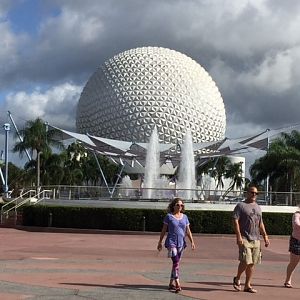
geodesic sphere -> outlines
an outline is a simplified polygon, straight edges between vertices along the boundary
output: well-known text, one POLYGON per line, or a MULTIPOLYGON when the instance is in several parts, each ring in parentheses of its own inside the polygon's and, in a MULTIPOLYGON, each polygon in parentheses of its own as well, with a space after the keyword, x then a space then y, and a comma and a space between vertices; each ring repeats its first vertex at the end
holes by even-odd
POLYGON ((91 76, 83 90, 77 107, 76 126, 79 133, 87 133, 101 137, 134 142, 147 142, 156 124, 160 142, 167 143, 174 143, 181 142, 188 128, 192 132, 193 142, 216 141, 222 139, 225 133, 226 120, 223 100, 215 83, 210 76, 197 62, 185 55, 176 51, 164 48, 154 47, 144 47, 126 51, 115 56, 107 61, 91 76))

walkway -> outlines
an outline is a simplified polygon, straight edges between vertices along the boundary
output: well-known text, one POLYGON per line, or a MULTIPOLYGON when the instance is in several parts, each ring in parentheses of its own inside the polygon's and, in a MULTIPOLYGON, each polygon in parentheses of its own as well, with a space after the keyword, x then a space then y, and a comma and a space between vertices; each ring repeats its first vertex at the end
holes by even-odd
POLYGON ((23 230, 0 228, 0 257, 1 261, 0 278, 0 299, 5 300, 28 299, 26 300, 101 299, 105 300, 118 299, 203 299, 209 300, 262 299, 282 300, 299 299, 300 285, 300 265, 297 270, 294 279, 294 289, 287 289, 282 287, 288 256, 287 249, 288 241, 287 237, 271 237, 271 247, 263 250, 263 264, 257 267, 253 281, 253 285, 259 290, 258 294, 251 294, 234 291, 231 284, 237 265, 235 240, 233 236, 194 235, 197 248, 194 252, 189 249, 184 254, 181 273, 183 290, 179 296, 166 290, 170 268, 170 262, 166 257, 166 251, 159 253, 155 250, 158 239, 158 234, 132 234, 128 233, 110 234, 98 231, 74 233, 52 232, 31 232, 23 230))
MULTIPOLYGON (((118 200, 104 199, 92 200, 88 199, 84 200, 76 200, 54 199, 47 199, 43 200, 42 204, 60 206, 77 206, 100 207, 129 208, 152 209, 162 209, 166 210, 168 203, 167 201, 132 201, 118 200)), ((185 202, 186 210, 207 210, 228 211, 232 211, 237 204, 221 203, 197 203, 185 202)), ((261 205, 262 211, 265 212, 275 212, 294 213, 299 207, 293 206, 277 206, 261 205)))

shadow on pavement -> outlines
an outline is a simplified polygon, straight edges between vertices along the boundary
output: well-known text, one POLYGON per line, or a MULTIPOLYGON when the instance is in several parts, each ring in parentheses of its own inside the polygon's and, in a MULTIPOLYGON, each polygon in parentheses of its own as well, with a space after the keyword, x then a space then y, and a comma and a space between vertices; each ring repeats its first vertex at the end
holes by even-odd
POLYGON ((108 285, 98 284, 80 283, 76 283, 68 282, 70 283, 62 282, 60 284, 68 285, 81 286, 99 287, 110 288, 124 289, 141 290, 147 290, 151 291, 162 290, 167 290, 167 286, 163 285, 146 285, 142 284, 138 285, 138 284, 133 285, 129 284, 122 284, 108 285))

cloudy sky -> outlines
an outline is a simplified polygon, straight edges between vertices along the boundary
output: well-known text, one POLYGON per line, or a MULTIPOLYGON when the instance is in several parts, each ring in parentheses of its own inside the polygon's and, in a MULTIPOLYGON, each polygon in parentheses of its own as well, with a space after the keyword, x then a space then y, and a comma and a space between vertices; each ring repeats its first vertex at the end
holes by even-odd
POLYGON ((300 82, 300 1, 294 0, 147 0, 0 0, 0 121, 2 125, 8 121, 7 112, 9 110, 18 126, 22 127, 25 121, 40 117, 51 124, 66 129, 75 130, 75 114, 77 102, 84 85, 97 67, 112 56, 129 49, 144 46, 158 46, 173 49, 188 55, 204 67, 210 74, 218 86, 223 98, 226 110, 227 122, 226 136, 233 138, 254 134, 269 128, 273 129, 283 127, 300 122, 299 86, 300 82))

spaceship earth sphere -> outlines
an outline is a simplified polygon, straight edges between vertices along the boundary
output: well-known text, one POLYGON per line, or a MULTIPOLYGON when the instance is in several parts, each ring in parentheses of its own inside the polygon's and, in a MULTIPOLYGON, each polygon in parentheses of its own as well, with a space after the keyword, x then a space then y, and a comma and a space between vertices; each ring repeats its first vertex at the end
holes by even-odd
POLYGON ((199 64, 189 57, 176 51, 159 47, 142 47, 123 52, 106 61, 89 79, 83 90, 77 106, 76 125, 77 131, 107 138, 135 142, 148 142, 155 125, 157 129, 160 142, 167 143, 173 143, 182 142, 187 130, 191 132, 194 142, 216 141, 224 138, 226 123, 225 109, 221 95, 215 83, 207 72, 199 64))

